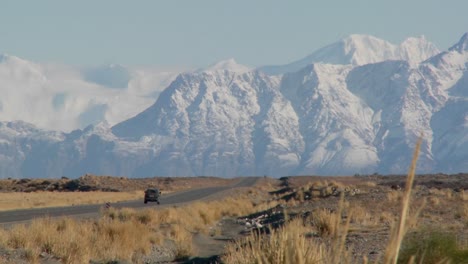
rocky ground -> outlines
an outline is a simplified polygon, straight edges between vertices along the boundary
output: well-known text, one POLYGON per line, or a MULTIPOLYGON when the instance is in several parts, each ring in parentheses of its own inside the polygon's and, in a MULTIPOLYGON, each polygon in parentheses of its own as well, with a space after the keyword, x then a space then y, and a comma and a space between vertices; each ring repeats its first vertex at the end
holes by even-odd
MULTIPOLYGON (((348 207, 362 209, 360 220, 351 221, 345 244, 351 250, 356 263, 361 263, 364 257, 371 261, 379 260, 384 252, 389 239, 391 218, 395 219, 400 213, 400 200, 406 180, 406 176, 397 175, 387 176, 376 175, 364 176, 357 176, 351 177, 284 177, 276 182, 276 190, 268 192, 270 196, 281 201, 279 206, 235 219, 231 218, 224 219, 217 224, 222 230, 219 235, 207 236, 197 235, 194 240, 199 249, 200 254, 189 263, 216 263, 223 254, 224 245, 241 237, 257 232, 268 234, 270 229, 281 227, 289 220, 296 217, 302 218, 306 221, 311 221, 311 216, 320 210, 326 209, 332 211, 336 211, 342 194, 348 207)), ((425 200, 425 205, 417 218, 418 226, 436 227, 446 231, 456 233, 460 245, 468 247, 468 195, 468 174, 459 174, 453 175, 437 174, 435 175, 420 175, 416 177, 413 190, 413 202, 412 213, 425 200)), ((310 238, 325 242, 327 238, 312 232, 310 238)), ((343 221, 347 218, 345 209, 343 221)))

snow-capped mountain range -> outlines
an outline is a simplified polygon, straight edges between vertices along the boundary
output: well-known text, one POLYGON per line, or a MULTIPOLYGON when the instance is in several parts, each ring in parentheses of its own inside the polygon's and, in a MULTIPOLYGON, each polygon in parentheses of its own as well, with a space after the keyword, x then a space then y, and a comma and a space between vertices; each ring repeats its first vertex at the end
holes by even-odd
MULTIPOLYGON (((205 69, 181 73, 159 95, 154 103, 133 117, 117 123, 103 122, 70 132, 57 132, 42 129, 22 121, 5 121, 0 123, 0 177, 58 177, 64 175, 74 177, 87 173, 132 176, 199 176, 206 175, 225 176, 268 175, 275 176, 316 174, 323 175, 345 175, 377 173, 407 173, 416 139, 423 135, 423 144, 418 164, 418 173, 443 172, 450 173, 467 172, 468 166, 468 32, 450 49, 442 52, 424 38, 410 38, 397 46, 371 36, 353 35, 317 51, 303 59, 284 66, 266 66, 254 69, 238 64, 233 59, 217 63, 205 69)), ((134 78, 122 66, 112 66, 82 74, 81 83, 99 87, 110 93, 127 89, 134 78)), ((1 58, 0 63, 0 81, 7 76, 11 87, 18 83, 33 93, 27 100, 34 101, 34 92, 47 93, 46 84, 52 75, 39 74, 44 69, 12 70, 5 66, 11 58, 1 58)), ((8 98, 18 94, 4 88, 8 98)), ((1 98, 3 115, 7 99, 1 98)), ((72 97, 55 99, 60 102, 72 97)))

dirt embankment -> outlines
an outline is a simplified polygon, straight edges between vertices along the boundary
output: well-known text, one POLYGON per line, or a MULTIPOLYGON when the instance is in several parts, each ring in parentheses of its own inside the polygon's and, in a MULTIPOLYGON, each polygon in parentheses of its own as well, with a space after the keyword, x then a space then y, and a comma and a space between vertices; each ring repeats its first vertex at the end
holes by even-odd
POLYGON ((126 192, 139 190, 143 190, 147 188, 155 187, 159 188, 165 192, 169 192, 194 188, 217 186, 230 184, 239 179, 226 179, 214 177, 162 177, 140 178, 115 177, 111 176, 99 176, 87 174, 76 179, 71 179, 64 177, 57 179, 30 179, 26 178, 20 179, 6 179, 0 180, 0 192, 34 192, 39 191, 72 192, 79 191, 83 192, 92 191, 117 192, 126 192))

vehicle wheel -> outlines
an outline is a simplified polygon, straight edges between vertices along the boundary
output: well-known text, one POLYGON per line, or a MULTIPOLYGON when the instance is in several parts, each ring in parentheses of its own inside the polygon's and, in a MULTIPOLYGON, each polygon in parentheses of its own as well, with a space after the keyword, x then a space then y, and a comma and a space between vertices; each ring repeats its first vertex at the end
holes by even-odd
POLYGON ((157 204, 160 204, 159 200, 158 202, 157 200, 157 204))
POLYGON ((147 204, 147 202, 148 201, 144 200, 144 203, 147 204))

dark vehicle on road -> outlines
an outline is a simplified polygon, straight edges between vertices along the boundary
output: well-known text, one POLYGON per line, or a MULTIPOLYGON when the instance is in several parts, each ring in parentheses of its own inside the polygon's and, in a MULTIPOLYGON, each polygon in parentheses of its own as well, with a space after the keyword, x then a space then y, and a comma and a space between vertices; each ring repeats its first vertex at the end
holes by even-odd
POLYGON ((156 188, 150 188, 145 190, 144 202, 145 204, 148 202, 157 202, 157 204, 160 204, 159 199, 159 197, 161 194, 160 190, 156 188))

